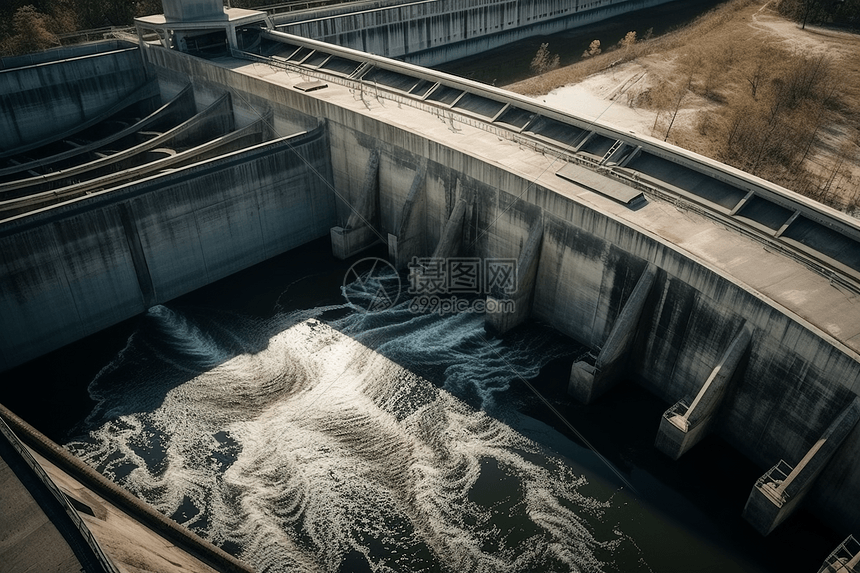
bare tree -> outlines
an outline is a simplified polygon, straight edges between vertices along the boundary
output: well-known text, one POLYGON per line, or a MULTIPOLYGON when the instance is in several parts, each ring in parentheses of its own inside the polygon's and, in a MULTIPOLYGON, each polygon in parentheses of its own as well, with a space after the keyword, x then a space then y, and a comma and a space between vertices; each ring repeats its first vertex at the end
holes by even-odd
POLYGON ((23 54, 43 50, 59 44, 57 37, 49 30, 50 18, 45 14, 38 12, 33 5, 25 5, 16 10, 12 21, 15 34, 7 42, 7 51, 13 54, 23 54))
POLYGON ((619 43, 622 48, 623 46, 625 53, 625 58, 630 54, 631 49, 637 40, 637 36, 635 31, 629 31, 625 36, 619 43))
POLYGON ((601 44, 599 40, 595 39, 589 44, 589 49, 583 52, 582 58, 586 58, 595 56, 601 53, 601 44))
POLYGON ((530 66, 532 71, 536 74, 540 75, 559 67, 560 63, 560 56, 557 54, 551 55, 548 48, 548 43, 542 43, 535 55, 530 66))
POLYGON ((683 100, 689 90, 693 80, 694 68, 692 65, 689 70, 685 81, 679 83, 674 100, 672 116, 663 141, 667 141, 670 132, 673 126, 681 106, 683 100))
POLYGON ((757 94, 759 87, 766 76, 767 63, 762 59, 758 59, 755 65, 746 71, 743 75, 744 78, 750 86, 751 96, 755 101, 757 98, 757 94))

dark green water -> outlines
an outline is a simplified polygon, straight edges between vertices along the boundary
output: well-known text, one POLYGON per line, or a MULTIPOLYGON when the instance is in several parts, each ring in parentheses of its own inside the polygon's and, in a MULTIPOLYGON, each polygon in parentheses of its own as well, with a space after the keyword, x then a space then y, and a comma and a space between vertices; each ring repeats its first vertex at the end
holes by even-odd
POLYGON ((604 52, 615 46, 629 31, 636 31, 638 39, 643 39, 650 28, 653 38, 690 23, 698 16, 723 3, 726 0, 678 0, 663 5, 622 15, 591 25, 545 36, 535 36, 492 50, 436 66, 435 69, 484 83, 500 87, 526 79, 533 75, 530 64, 541 44, 546 43, 551 54, 559 54, 562 67, 581 61, 581 56, 593 40, 599 39, 604 52))

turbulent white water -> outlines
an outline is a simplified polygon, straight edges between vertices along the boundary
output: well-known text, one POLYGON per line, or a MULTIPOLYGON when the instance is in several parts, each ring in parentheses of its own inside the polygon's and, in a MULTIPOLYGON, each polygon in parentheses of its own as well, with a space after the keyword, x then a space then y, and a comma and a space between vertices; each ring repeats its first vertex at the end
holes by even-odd
POLYGON ((603 519, 612 502, 581 494, 587 482, 579 473, 504 423, 503 407, 495 398, 520 376, 530 377, 560 349, 548 341, 521 340, 514 344, 486 339, 480 315, 415 316, 402 306, 379 313, 351 313, 328 324, 321 319, 342 310, 332 307, 279 315, 267 320, 155 307, 121 353, 91 382, 90 393, 99 403, 69 447, 71 451, 163 512, 238 555, 261 571, 461 571, 490 572, 618 570, 612 556, 631 542, 603 519))

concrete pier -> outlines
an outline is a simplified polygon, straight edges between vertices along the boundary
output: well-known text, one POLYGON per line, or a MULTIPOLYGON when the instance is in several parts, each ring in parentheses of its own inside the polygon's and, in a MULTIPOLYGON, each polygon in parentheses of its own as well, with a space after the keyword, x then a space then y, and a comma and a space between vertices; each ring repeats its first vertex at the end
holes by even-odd
POLYGON ((348 205, 350 212, 346 225, 333 227, 331 231, 332 252, 335 257, 342 260, 346 259, 368 248, 380 240, 381 235, 377 229, 379 216, 379 154, 375 149, 371 154, 368 162, 359 199, 354 205, 348 205))
POLYGON ((860 397, 855 397, 826 430, 819 440, 814 444, 796 466, 792 467, 782 460, 757 481, 750 494, 742 515, 757 531, 766 536, 791 515, 808 492, 827 463, 833 456, 860 418, 860 397))
POLYGON ((437 259, 444 259, 457 256, 460 254, 463 237, 464 223, 468 206, 467 201, 461 198, 456 204, 443 229, 442 235, 433 253, 432 258, 437 259))
POLYGON ((734 338, 718 363, 693 400, 680 400, 663 414, 654 447, 676 460, 707 435, 726 392, 747 349, 752 335, 752 329, 745 324, 734 338))
POLYGON ((404 270, 412 258, 423 254, 424 237, 422 220, 425 216, 426 206, 426 189, 425 185, 426 167, 426 161, 424 161, 415 174, 406 199, 400 212, 399 223, 396 234, 388 233, 389 261, 399 270, 404 270))
POLYGON ((640 277, 633 291, 624 306, 612 329, 608 338, 593 363, 586 361, 575 362, 572 366, 568 389, 568 393, 582 403, 588 404, 610 389, 622 376, 629 348, 636 334, 638 323, 647 298, 658 271, 655 266, 649 265, 640 277))
POLYGON ((530 316, 540 255, 543 236, 543 221, 538 217, 529 230, 528 239, 524 245, 516 264, 517 277, 515 290, 511 293, 505 293, 497 290, 487 295, 487 312, 485 321, 488 326, 500 333, 506 332, 526 321, 530 316), (508 311, 505 301, 513 301, 513 312, 508 311))

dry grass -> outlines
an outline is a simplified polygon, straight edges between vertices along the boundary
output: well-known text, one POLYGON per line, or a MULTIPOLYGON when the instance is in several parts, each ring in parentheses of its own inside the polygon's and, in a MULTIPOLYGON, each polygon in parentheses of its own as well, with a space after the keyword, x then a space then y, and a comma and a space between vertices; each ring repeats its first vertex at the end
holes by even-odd
POLYGON ((695 43, 698 37, 712 30, 722 28, 726 23, 731 21, 736 12, 756 3, 756 0, 735 0, 704 14, 688 25, 668 34, 635 44, 628 53, 616 46, 604 47, 604 52, 599 55, 565 67, 509 85, 505 89, 526 95, 538 95, 545 94, 559 87, 579 82, 589 76, 609 69, 622 63, 658 53, 666 52, 695 43))
POLYGON ((778 16, 764 0, 733 0, 705 14, 686 27, 656 39, 638 43, 628 52, 617 49, 506 87, 521 94, 538 95, 603 74, 608 77, 617 67, 637 66, 645 70, 645 78, 625 94, 627 105, 654 112, 653 136, 730 164, 835 207, 858 215, 860 211, 860 39, 855 35, 817 30, 803 30, 778 16))

